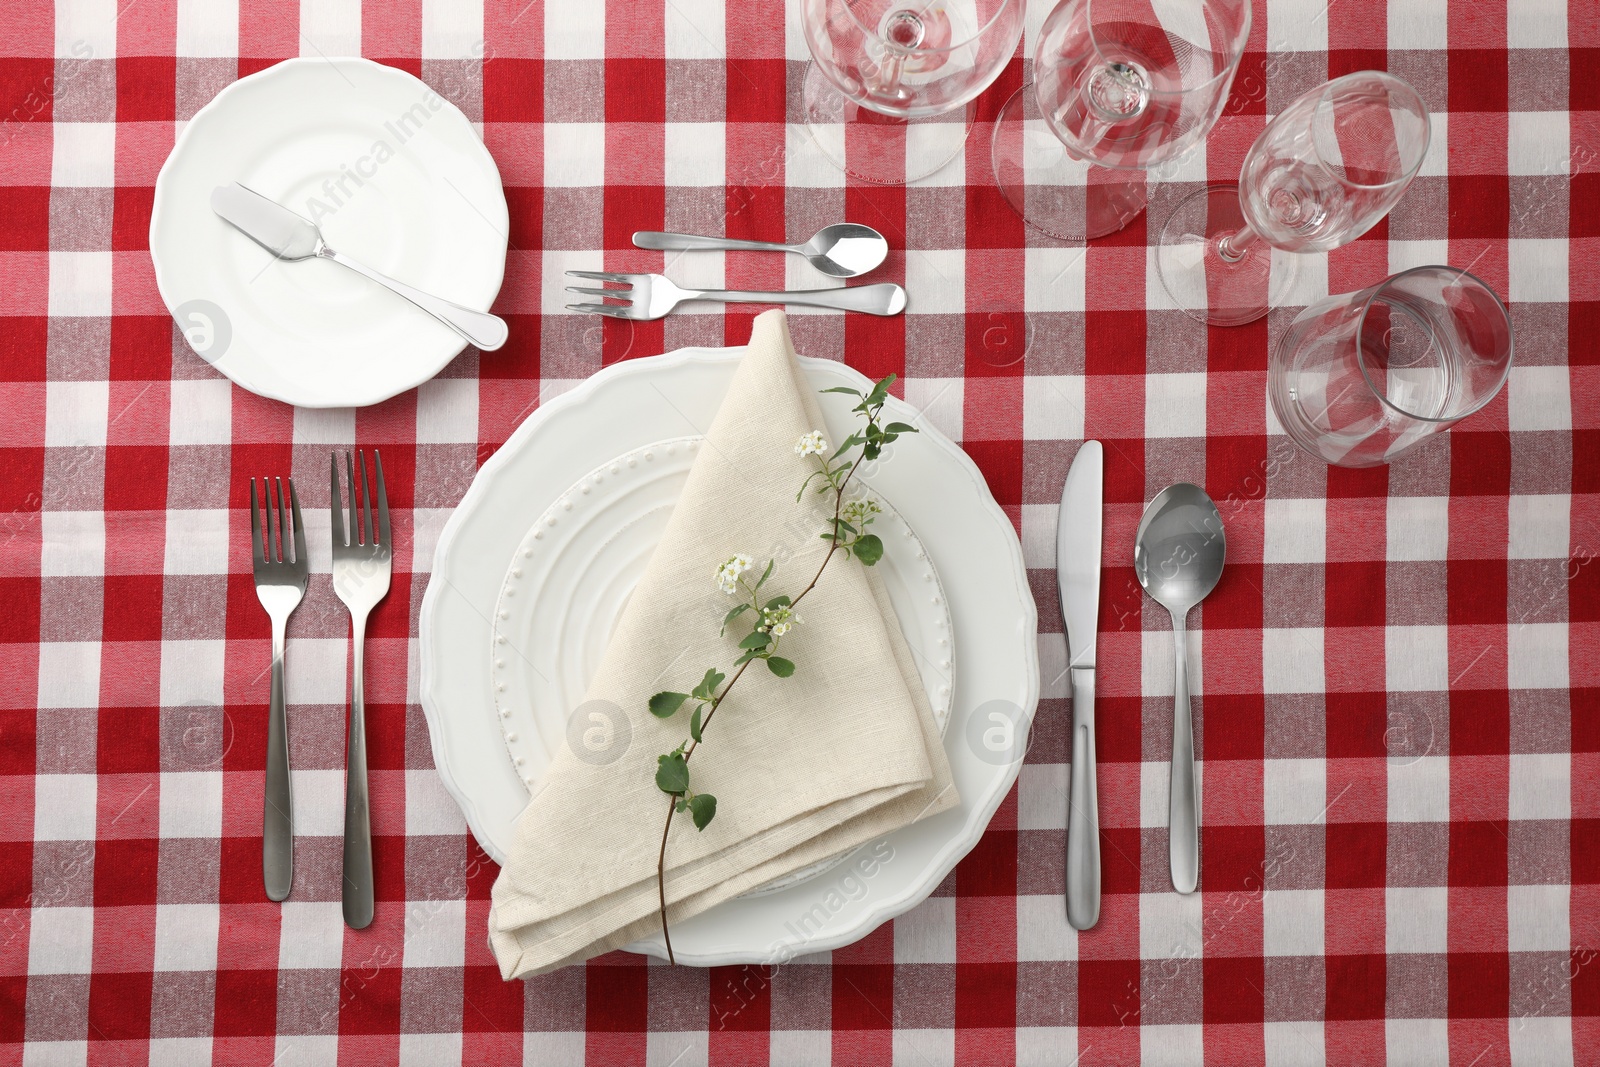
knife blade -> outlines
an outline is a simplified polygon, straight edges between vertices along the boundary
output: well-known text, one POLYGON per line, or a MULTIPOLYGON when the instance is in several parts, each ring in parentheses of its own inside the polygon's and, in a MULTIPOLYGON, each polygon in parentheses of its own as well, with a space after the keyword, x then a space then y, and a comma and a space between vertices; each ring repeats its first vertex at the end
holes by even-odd
POLYGON ((1103 449, 1098 441, 1084 441, 1065 479, 1058 519, 1057 552, 1058 581, 1068 644, 1073 726, 1066 865, 1067 908, 1070 925, 1081 930, 1094 926, 1099 915, 1100 881, 1094 719, 1094 681, 1103 519, 1103 449))
POLYGON ((292 211, 238 183, 214 187, 209 201, 215 213, 278 257, 290 260, 305 259, 315 254, 321 242, 320 232, 315 225, 292 211))

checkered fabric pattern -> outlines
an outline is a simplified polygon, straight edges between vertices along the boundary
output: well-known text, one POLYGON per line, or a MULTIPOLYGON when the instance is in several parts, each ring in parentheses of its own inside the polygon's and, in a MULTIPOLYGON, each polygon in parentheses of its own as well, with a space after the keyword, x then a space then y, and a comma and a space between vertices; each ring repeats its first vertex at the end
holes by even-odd
POLYGON ((985 96, 965 157, 914 188, 848 185, 809 143, 796 101, 807 55, 795 4, 772 0, 303 0, 65 0, 0 5, 0 1062, 13 1063, 1041 1064, 1559 1064, 1589 1061, 1600 1038, 1600 346, 1600 12, 1582 0, 1262 0, 1226 115, 1141 220, 1084 250, 1027 231, 992 187, 988 121, 1025 76, 1020 57, 985 96), (876 225, 897 249, 880 273, 911 291, 905 317, 794 315, 800 350, 903 376, 905 396, 972 455, 1019 529, 1039 610, 1045 690, 1021 779, 978 846, 925 903, 852 947, 778 968, 676 969, 619 954, 527 982, 502 983, 483 936, 494 870, 436 778, 416 685, 417 616, 438 532, 482 461, 536 405, 611 362, 691 345, 743 342, 751 313, 697 307, 658 323, 601 322, 562 311, 563 269, 667 269, 681 282, 771 288, 818 281, 791 256, 642 253, 629 240, 640 227, 796 239, 842 218, 876 225), (468 351, 422 388, 364 410, 300 411, 234 388, 187 348, 156 293, 146 240, 155 176, 184 122, 228 83, 289 56, 359 54, 417 73, 477 121, 504 177, 513 229, 500 311, 512 342, 490 357, 468 351), (1324 78, 1383 67, 1416 84, 1433 112, 1433 145, 1421 175, 1391 217, 1349 248, 1304 259, 1299 303, 1434 261, 1470 268, 1510 301, 1518 363, 1494 404, 1391 468, 1330 470, 1278 434, 1263 396, 1267 351, 1295 308, 1242 328, 1206 330, 1167 305, 1151 266, 1152 219, 1205 181, 1229 181, 1270 114, 1324 78), (347 617, 330 590, 324 551, 289 633, 298 876, 289 902, 263 899, 259 840, 270 632, 249 575, 247 477, 295 474, 310 516, 324 505, 326 452, 353 444, 383 449, 398 544, 393 591, 371 620, 367 668, 378 918, 359 934, 341 925, 339 895, 347 617), (1070 459, 1084 436, 1106 442, 1106 548, 1098 677, 1104 896, 1100 925, 1081 935, 1066 926, 1062 899, 1069 714, 1053 554, 1056 500, 1070 459), (1169 891, 1164 826, 1172 689, 1168 620, 1135 586, 1130 541, 1145 501, 1179 479, 1203 484, 1224 509, 1231 554, 1223 583, 1189 622, 1203 793, 1200 894, 1169 891))

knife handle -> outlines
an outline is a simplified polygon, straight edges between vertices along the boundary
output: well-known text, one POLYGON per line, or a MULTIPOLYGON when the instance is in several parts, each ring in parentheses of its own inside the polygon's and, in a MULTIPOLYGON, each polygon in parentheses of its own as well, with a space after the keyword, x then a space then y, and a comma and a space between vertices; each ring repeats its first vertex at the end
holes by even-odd
POLYGON ((508 327, 504 320, 490 313, 468 308, 415 288, 381 273, 345 255, 325 247, 317 255, 347 267, 386 287, 436 318, 469 343, 483 351, 493 351, 503 346, 508 336, 508 327))
POLYGON ((1099 917, 1101 882, 1097 802, 1094 717, 1094 668, 1074 668, 1070 672, 1073 712, 1073 732, 1067 838, 1066 886, 1069 923, 1076 929, 1085 930, 1095 926, 1099 917))

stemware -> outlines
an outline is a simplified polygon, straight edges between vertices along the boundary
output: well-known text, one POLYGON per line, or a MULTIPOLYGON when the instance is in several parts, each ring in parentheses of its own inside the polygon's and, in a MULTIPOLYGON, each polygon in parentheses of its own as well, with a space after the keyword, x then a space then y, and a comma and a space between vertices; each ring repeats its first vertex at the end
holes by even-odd
POLYGON ((1482 408, 1498 393, 1509 373, 1513 355, 1513 331, 1505 307, 1493 290, 1469 272, 1448 266, 1423 266, 1404 271, 1364 290, 1326 298, 1298 314, 1268 359, 1268 394, 1279 423, 1294 443, 1327 463, 1361 468, 1390 462, 1429 437, 1482 408))
POLYGON ((1023 30, 1024 0, 804 0, 801 6, 802 23, 812 58, 803 80, 806 122, 823 155, 852 177, 877 184, 899 184, 925 177, 942 167, 962 151, 973 120, 972 101, 996 79, 1015 52, 1023 30))
POLYGON ((1247 0, 1063 0, 1044 21, 1034 51, 1032 84, 1019 89, 1003 107, 995 127, 991 151, 996 181, 1009 204, 1032 226, 1053 237, 1070 240, 1098 237, 1119 230, 1144 210, 1147 199, 1146 169, 1171 162, 1205 137, 1221 112, 1248 37, 1252 11, 1247 0))
POLYGON ((1289 253, 1329 251, 1355 240, 1383 218, 1399 200, 1419 169, 1428 149, 1430 128, 1427 109, 1416 89, 1401 79, 1381 71, 1361 71, 1329 81, 1294 100, 1268 125, 1246 154, 1238 185, 1212 185, 1180 202, 1162 228, 1157 253, 1157 276, 1176 305, 1193 317, 1220 326, 1251 322, 1280 304, 1296 273, 1294 256, 1273 257, 1274 248, 1289 253))

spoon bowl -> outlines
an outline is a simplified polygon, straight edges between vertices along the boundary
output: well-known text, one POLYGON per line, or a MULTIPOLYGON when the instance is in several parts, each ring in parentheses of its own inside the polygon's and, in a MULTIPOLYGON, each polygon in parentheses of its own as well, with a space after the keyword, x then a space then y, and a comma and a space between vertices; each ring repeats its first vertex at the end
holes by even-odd
POLYGON ((1193 893, 1198 883, 1198 801, 1194 770, 1193 737, 1187 670, 1185 623, 1187 613, 1214 589, 1222 574, 1226 553, 1226 541, 1221 516, 1211 498, 1198 486, 1182 483, 1165 488, 1147 507, 1137 529, 1134 559, 1137 580, 1147 593, 1171 613, 1175 646, 1174 725, 1169 801, 1169 861, 1174 888, 1181 893, 1193 893))
POLYGON ((870 227, 854 223, 840 223, 827 226, 817 232, 810 240, 799 246, 792 246, 794 251, 803 256, 820 272, 832 277, 846 278, 858 276, 874 269, 883 263, 888 253, 888 243, 881 233, 870 227))
POLYGON ((1213 591, 1221 576, 1225 560, 1226 542, 1221 516, 1212 500, 1202 489, 1186 482, 1166 487, 1145 509, 1137 531, 1135 549, 1135 572, 1141 587, 1170 612, 1186 612, 1213 591))

